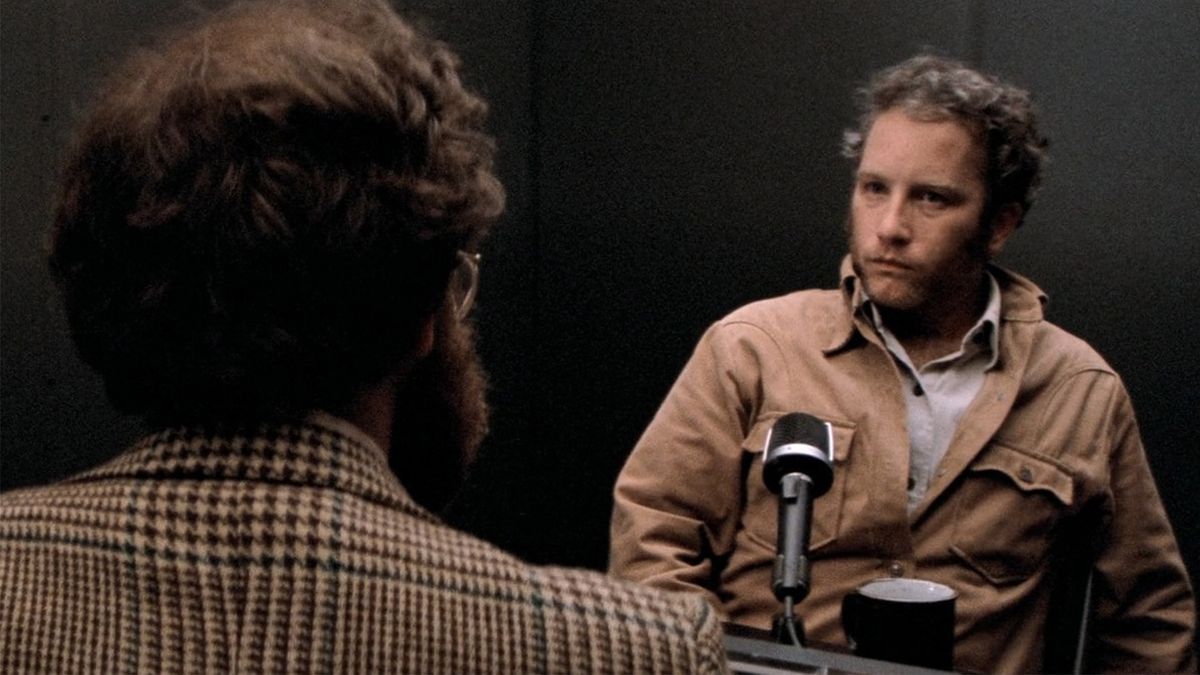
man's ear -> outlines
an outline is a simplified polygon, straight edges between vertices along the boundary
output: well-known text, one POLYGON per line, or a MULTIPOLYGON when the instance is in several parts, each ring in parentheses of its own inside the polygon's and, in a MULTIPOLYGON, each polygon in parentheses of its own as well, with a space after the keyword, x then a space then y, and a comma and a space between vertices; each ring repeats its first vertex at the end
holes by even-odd
POLYGON ((989 259, 995 257, 1002 251, 1005 244, 1021 221, 1023 214, 1023 208, 1016 202, 1011 202, 1001 206, 992 217, 990 232, 987 249, 989 259))

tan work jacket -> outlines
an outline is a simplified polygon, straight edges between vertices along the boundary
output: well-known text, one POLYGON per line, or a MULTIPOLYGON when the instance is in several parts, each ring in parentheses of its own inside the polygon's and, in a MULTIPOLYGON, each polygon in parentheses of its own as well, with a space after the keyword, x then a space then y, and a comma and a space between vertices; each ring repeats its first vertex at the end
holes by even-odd
POLYGON ((946 584, 958 591, 955 666, 966 671, 1034 672, 1042 669, 1043 639, 1054 591, 1095 568, 1093 638, 1088 667, 1095 670, 1196 671, 1193 648, 1194 600, 1180 554, 1148 467, 1130 401, 1119 377, 1093 348, 1043 319, 1044 294, 1028 279, 993 267, 1002 292, 1000 356, 961 422, 921 504, 909 516, 906 505, 909 447, 901 376, 877 334, 854 310, 862 296, 847 261, 841 291, 803 291, 745 306, 711 327, 626 463, 615 490, 610 573, 663 588, 704 593, 733 622, 766 628, 781 607, 770 589, 775 548, 777 498, 763 486, 761 454, 766 434, 779 415, 799 410, 832 422, 835 438, 833 487, 813 505, 811 595, 797 607, 811 640, 845 644, 840 624, 840 599, 859 584, 883 576, 918 576, 946 584), (1072 566, 1069 560, 1082 554, 1092 563, 1072 566))

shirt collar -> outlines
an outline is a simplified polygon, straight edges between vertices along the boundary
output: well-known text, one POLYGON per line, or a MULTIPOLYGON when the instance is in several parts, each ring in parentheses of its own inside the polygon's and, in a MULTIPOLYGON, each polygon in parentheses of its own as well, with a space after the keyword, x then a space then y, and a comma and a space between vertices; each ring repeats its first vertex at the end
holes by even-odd
MULTIPOLYGON (((999 319, 993 332, 1000 333, 999 329, 1007 323, 1019 323, 1038 322, 1044 320, 1044 308, 1048 301, 1047 295, 1029 279, 1013 271, 993 263, 988 265, 987 271, 999 287, 999 319)), ((871 340, 866 330, 871 324, 858 310, 862 303, 862 289, 851 262, 851 256, 846 254, 840 264, 840 289, 846 311, 828 316, 827 338, 823 350, 829 356, 850 348, 860 340, 871 340)), ((995 357, 994 365, 1000 361, 998 336, 992 343, 995 357)))
POLYGON ((964 350, 969 340, 982 346, 990 355, 988 365, 989 369, 995 366, 999 356, 999 329, 1001 314, 1001 293, 998 281, 990 271, 985 271, 989 286, 989 299, 981 318, 964 337, 964 350))
MULTIPOLYGON (((960 354, 969 355, 979 352, 988 354, 988 370, 996 365, 999 355, 999 326, 1001 314, 1001 293, 999 283, 990 271, 984 270, 988 286, 988 300, 984 310, 977 322, 967 331, 962 340, 960 354)), ((871 300, 860 282, 856 287, 851 301, 854 312, 863 318, 875 328, 882 333, 885 329, 877 307, 871 300)))

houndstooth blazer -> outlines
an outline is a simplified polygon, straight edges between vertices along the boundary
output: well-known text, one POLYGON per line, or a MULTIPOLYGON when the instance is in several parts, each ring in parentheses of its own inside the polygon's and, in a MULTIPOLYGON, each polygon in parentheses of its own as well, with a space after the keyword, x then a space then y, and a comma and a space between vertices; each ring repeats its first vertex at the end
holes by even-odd
POLYGON ((492 546, 449 527, 412 501, 387 465, 385 454, 356 427, 321 413, 298 425, 261 427, 250 433, 176 429, 155 434, 106 464, 58 484, 0 494, 0 672, 173 672, 527 673, 584 672, 712 672, 726 669, 717 615, 699 597, 667 595, 585 571, 528 565, 492 546))

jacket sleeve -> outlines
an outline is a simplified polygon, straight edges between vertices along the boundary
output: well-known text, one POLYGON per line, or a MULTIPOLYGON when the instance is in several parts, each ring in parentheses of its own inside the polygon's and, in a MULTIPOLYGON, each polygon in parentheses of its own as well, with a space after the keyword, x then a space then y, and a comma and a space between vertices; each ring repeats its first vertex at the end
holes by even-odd
POLYGON ((719 675, 731 672, 723 640, 724 634, 719 617, 711 606, 699 599, 695 599, 696 603, 703 606, 698 615, 699 617, 695 631, 697 656, 697 662, 692 670, 693 673, 719 675))
POLYGON ((1113 446, 1109 464, 1110 512, 1094 567, 1093 614, 1088 668, 1100 672, 1196 672, 1197 666, 1194 644, 1196 612, 1191 585, 1147 461, 1130 401, 1123 387, 1118 385, 1112 400, 1113 446))
MULTIPOLYGON (((700 597, 665 593, 635 584, 613 580, 591 571, 554 567, 531 568, 528 609, 532 658, 524 664, 526 672, 572 673, 690 674, 716 675, 728 672, 722 627, 714 609, 700 597)), ((493 667, 480 667, 483 672, 498 670, 493 667)))
POLYGON ((618 478, 614 494, 609 568, 610 574, 668 590, 704 593, 717 609, 722 606, 716 594, 719 566, 715 563, 730 552, 743 500, 743 441, 762 401, 762 376, 758 351, 774 345, 760 329, 745 323, 727 322, 714 325, 703 337, 655 417, 632 452, 618 478))

